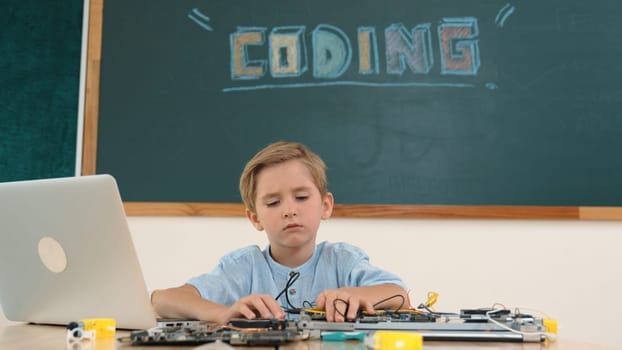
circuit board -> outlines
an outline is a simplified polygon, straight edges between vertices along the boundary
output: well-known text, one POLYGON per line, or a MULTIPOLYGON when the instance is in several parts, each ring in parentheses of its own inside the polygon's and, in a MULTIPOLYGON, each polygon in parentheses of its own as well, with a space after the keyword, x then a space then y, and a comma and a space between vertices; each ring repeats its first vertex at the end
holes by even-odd
POLYGON ((327 322, 322 310, 308 309, 301 312, 297 320, 258 319, 259 320, 233 319, 226 325, 222 326, 206 323, 201 323, 185 326, 158 327, 146 330, 130 332, 130 336, 119 340, 134 345, 194 345, 219 341, 235 345, 262 346, 277 346, 292 341, 320 337, 323 332, 371 332, 379 330, 411 331, 420 333, 425 340, 495 341, 514 342, 542 342, 550 335, 544 326, 543 319, 520 313, 512 313, 508 310, 476 309, 464 309, 457 313, 436 313, 411 310, 379 311, 373 314, 361 313, 353 322, 327 322))
POLYGON ((380 330, 411 331, 420 333, 425 340, 493 341, 524 342, 537 342, 544 341, 547 336, 546 328, 543 323, 543 319, 524 314, 516 313, 512 314, 509 310, 475 309, 464 309, 457 313, 425 313, 409 310, 380 312, 372 315, 362 314, 354 321, 341 323, 327 322, 318 311, 309 316, 302 313, 297 325, 299 330, 314 331, 336 331, 345 332, 366 331, 370 332, 380 330))
POLYGON ((243 322, 232 320, 227 326, 218 326, 208 323, 203 323, 187 326, 154 327, 150 329, 131 332, 128 337, 120 338, 121 342, 136 345, 197 345, 219 341, 235 345, 262 346, 277 346, 291 341, 303 339, 294 323, 284 320, 262 320, 243 322))

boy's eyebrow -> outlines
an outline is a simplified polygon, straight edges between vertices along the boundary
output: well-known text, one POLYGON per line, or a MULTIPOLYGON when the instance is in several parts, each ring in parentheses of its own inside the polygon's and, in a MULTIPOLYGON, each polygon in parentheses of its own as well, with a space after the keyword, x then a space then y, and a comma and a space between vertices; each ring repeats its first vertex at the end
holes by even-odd
POLYGON ((303 191, 307 191, 311 189, 311 187, 309 186, 300 186, 293 189, 294 192, 303 191))
POLYGON ((260 197, 259 200, 265 201, 265 200, 274 198, 279 196, 278 193, 269 193, 260 197))
MULTIPOLYGON (((272 193, 267 193, 260 197, 261 200, 263 200, 271 198, 280 196, 280 193, 278 192, 270 192, 272 193)), ((301 186, 293 188, 293 192, 306 191, 308 191, 312 188, 309 186, 301 186)))

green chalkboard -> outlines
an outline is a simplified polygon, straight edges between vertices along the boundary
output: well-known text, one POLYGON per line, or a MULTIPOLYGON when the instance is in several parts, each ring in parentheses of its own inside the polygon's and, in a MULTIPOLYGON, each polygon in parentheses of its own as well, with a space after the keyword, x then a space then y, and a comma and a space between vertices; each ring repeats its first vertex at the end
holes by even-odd
POLYGON ((126 201, 239 203, 237 180, 245 162, 262 146, 279 139, 302 141, 322 156, 328 166, 329 186, 339 204, 517 205, 538 206, 622 206, 622 64, 621 25, 622 7, 617 1, 539 0, 515 1, 424 0, 371 1, 367 0, 320 0, 311 2, 228 0, 107 0, 104 5, 98 135, 97 172, 114 174, 126 201))
POLYGON ((75 169, 81 49, 83 0, 48 1, 26 0, 3 0, 0 15, 2 26, 0 33, 0 78, 1 82, 0 97, 0 181, 24 180, 75 175, 75 169))

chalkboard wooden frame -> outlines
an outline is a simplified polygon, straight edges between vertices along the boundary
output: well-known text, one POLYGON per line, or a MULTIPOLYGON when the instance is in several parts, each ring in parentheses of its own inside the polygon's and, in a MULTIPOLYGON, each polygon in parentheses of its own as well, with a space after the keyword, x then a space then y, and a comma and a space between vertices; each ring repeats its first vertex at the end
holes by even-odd
MULTIPOLYGON (((526 219, 568 219, 591 220, 622 220, 622 207, 545 206, 495 206, 429 205, 344 205, 336 204, 333 216, 342 217, 371 218, 457 218, 526 219)), ((84 135, 82 169, 82 175, 96 174, 97 136, 102 30, 104 0, 90 0, 90 6, 86 81, 84 135)), ((245 216, 242 203, 183 203, 161 202, 125 202, 125 208, 128 215, 151 216, 245 216)))

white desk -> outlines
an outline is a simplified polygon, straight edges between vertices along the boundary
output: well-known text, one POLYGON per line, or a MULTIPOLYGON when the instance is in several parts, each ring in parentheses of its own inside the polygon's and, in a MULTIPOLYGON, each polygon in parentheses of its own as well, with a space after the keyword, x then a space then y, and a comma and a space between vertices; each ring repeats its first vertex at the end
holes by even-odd
MULTIPOLYGON (((25 324, 0 321, 0 350, 12 350, 65 349, 66 328, 61 326, 48 326, 25 324)), ((563 338, 553 343, 511 343, 489 342, 460 342, 438 341, 424 341, 424 350, 490 350, 494 349, 507 350, 612 350, 612 349, 591 344, 569 340, 563 338)), ((280 350, 368 350, 361 342, 341 342, 302 341, 290 343, 279 347, 280 350)), ((99 340, 88 350, 113 350, 117 349, 134 350, 151 350, 192 349, 192 346, 132 346, 118 343, 115 338, 107 340, 99 340)), ((274 349, 274 347, 237 347, 234 349, 274 349)), ((127 331, 118 331, 117 336, 128 335, 127 331)))

